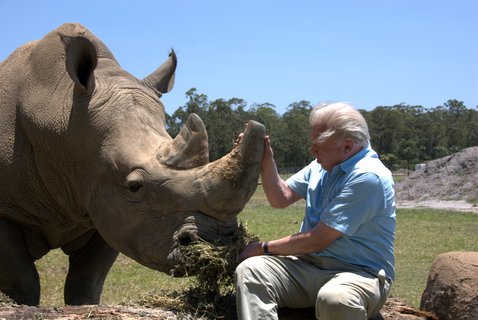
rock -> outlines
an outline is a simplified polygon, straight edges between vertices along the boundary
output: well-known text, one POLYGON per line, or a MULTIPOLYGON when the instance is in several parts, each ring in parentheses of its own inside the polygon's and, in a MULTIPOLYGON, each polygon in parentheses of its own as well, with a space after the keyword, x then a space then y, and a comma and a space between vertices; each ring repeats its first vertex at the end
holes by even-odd
POLYGON ((420 309, 434 313, 441 320, 467 320, 478 319, 478 252, 451 252, 439 255, 432 265, 429 275, 426 287, 422 295, 420 309))

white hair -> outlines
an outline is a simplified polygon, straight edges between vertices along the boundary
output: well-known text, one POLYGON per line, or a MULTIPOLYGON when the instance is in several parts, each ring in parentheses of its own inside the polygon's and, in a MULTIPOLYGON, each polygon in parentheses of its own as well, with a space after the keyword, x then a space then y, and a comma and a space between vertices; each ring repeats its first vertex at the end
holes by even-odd
POLYGON ((309 120, 311 126, 319 126, 325 129, 314 141, 320 143, 333 136, 337 138, 350 138, 363 147, 368 146, 370 139, 367 123, 360 112, 348 104, 340 102, 341 103, 323 104, 316 105, 311 112, 309 120))

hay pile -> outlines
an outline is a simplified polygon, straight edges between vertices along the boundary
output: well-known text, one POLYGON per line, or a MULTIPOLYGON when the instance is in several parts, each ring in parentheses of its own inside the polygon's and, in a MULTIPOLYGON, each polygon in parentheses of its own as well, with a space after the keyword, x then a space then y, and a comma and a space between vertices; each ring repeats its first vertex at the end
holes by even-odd
POLYGON ((196 275, 196 280, 192 287, 183 292, 172 292, 162 291, 148 294, 140 298, 136 303, 144 306, 176 310, 180 315, 194 316, 194 319, 234 319, 236 313, 234 295, 234 273, 239 255, 247 244, 259 240, 256 236, 248 234, 246 227, 240 224, 235 234, 228 238, 215 243, 210 243, 202 240, 181 247, 182 260, 175 268, 182 270, 185 274, 196 275))
POLYGON ((14 305, 15 303, 11 298, 4 294, 5 293, 0 292, 0 308, 6 306, 14 305))

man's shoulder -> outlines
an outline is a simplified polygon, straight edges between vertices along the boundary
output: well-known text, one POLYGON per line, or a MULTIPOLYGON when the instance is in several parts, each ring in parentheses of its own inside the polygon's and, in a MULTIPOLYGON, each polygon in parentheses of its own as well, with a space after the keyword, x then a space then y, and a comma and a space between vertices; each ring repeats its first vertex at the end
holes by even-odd
POLYGON ((358 161, 350 173, 352 177, 359 177, 365 181, 370 183, 393 184, 393 180, 391 172, 378 158, 374 157, 365 157, 358 161))
POLYGON ((297 184, 301 184, 308 183, 311 179, 315 179, 318 175, 322 174, 322 168, 320 164, 315 160, 313 160, 299 171, 294 174, 287 179, 286 182, 290 187, 292 187, 297 184))
POLYGON ((318 160, 314 160, 312 161, 300 171, 298 173, 302 175, 307 175, 308 177, 317 175, 322 174, 323 169, 321 165, 316 161, 318 160))
POLYGON ((389 174, 391 173, 389 169, 385 166, 376 153, 372 153, 374 154, 368 154, 366 155, 358 161, 357 162, 354 168, 356 170, 362 170, 373 173, 384 174, 389 174))

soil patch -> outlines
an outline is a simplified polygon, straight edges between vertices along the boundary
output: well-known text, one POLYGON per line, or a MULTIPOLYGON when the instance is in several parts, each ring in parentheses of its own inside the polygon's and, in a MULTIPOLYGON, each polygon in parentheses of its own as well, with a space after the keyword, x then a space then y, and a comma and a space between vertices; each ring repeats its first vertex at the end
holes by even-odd
MULTIPOLYGON (((85 319, 106 320, 148 320, 152 319, 165 320, 182 320, 205 319, 207 318, 197 318, 192 315, 178 314, 176 312, 159 308, 149 308, 134 306, 67 306, 59 308, 45 308, 8 305, 0 305, 0 319, 10 320, 31 319, 50 319, 73 320, 85 319)), ((371 320, 437 320, 431 314, 407 307, 405 303, 399 299, 391 298, 387 302, 379 314, 371 320)), ((280 320, 298 320, 315 319, 314 313, 314 309, 285 309, 280 311, 280 320)), ((217 319, 223 319, 232 320, 236 318, 232 317, 218 317, 217 319)))

